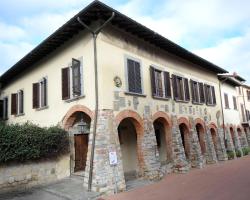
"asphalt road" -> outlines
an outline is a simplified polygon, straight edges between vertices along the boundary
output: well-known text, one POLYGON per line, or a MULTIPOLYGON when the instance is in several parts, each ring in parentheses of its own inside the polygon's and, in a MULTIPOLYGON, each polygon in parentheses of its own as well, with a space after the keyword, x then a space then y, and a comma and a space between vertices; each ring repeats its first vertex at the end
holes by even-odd
POLYGON ((130 191, 111 196, 106 199, 111 200, 179 200, 250 200, 250 155, 236 160, 229 161, 212 165, 208 165, 202 169, 192 169, 189 173, 185 174, 172 174, 167 176, 161 181, 157 183, 140 188, 130 191))

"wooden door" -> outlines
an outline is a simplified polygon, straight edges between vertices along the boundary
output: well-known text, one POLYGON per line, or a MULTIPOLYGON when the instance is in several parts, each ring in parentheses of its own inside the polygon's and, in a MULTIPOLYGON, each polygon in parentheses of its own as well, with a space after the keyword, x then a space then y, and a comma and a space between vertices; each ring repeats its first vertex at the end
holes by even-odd
POLYGON ((87 155, 88 147, 88 135, 84 134, 79 134, 74 136, 75 146, 75 166, 74 171, 80 171, 85 170, 86 164, 87 155))

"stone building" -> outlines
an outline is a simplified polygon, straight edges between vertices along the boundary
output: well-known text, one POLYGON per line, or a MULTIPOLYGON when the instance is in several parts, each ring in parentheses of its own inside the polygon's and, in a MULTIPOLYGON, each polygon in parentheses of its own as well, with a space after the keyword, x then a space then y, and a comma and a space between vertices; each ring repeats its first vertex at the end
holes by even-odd
POLYGON ((116 180, 119 191, 126 190, 126 180, 141 177, 151 179, 161 178, 168 171, 183 173, 188 171, 191 167, 201 168, 208 163, 215 163, 221 160, 227 160, 222 123, 219 83, 217 74, 227 73, 227 71, 212 63, 199 57, 106 5, 98 1, 94 1, 66 23, 1 76, 1 117, 8 123, 23 123, 27 121, 44 126, 59 124, 69 132, 71 150, 68 168, 72 174, 79 173, 84 176, 84 186, 94 191, 107 192, 113 192, 116 180), (110 163, 109 152, 117 152, 117 164, 114 168, 110 163), (102 27, 101 31, 95 31, 102 27))

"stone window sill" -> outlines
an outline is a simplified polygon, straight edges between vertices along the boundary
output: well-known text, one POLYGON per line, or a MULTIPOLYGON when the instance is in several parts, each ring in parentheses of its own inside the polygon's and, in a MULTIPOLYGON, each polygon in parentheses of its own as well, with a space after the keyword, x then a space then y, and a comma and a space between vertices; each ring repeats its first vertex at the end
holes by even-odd
POLYGON ((36 111, 39 111, 44 110, 49 108, 49 106, 42 106, 44 107, 37 108, 36 111))
POLYGON ((68 103, 81 99, 85 97, 85 95, 79 95, 81 96, 76 96, 66 100, 63 100, 68 103))
POLYGON ((20 117, 25 115, 25 113, 20 113, 16 115, 14 116, 16 117, 20 117))
POLYGON ((142 97, 146 97, 146 94, 143 94, 131 92, 125 92, 126 95, 129 95, 142 97))
POLYGON ((151 98, 159 100, 169 100, 171 98, 167 97, 164 97, 154 96, 151 98))

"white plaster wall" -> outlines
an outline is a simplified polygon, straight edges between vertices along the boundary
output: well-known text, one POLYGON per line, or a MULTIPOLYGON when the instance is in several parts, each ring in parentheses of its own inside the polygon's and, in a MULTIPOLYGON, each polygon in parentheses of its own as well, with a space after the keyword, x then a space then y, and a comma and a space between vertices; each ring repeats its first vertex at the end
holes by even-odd
POLYGON ((229 124, 238 125, 240 124, 240 108, 237 101, 237 110, 234 109, 233 98, 233 96, 235 96, 237 100, 237 91, 235 87, 229 84, 225 83, 224 82, 221 86, 222 96, 222 101, 224 114, 225 124, 229 124), (225 107, 225 103, 224 94, 225 92, 228 96, 229 105, 229 109, 226 109, 225 107))

